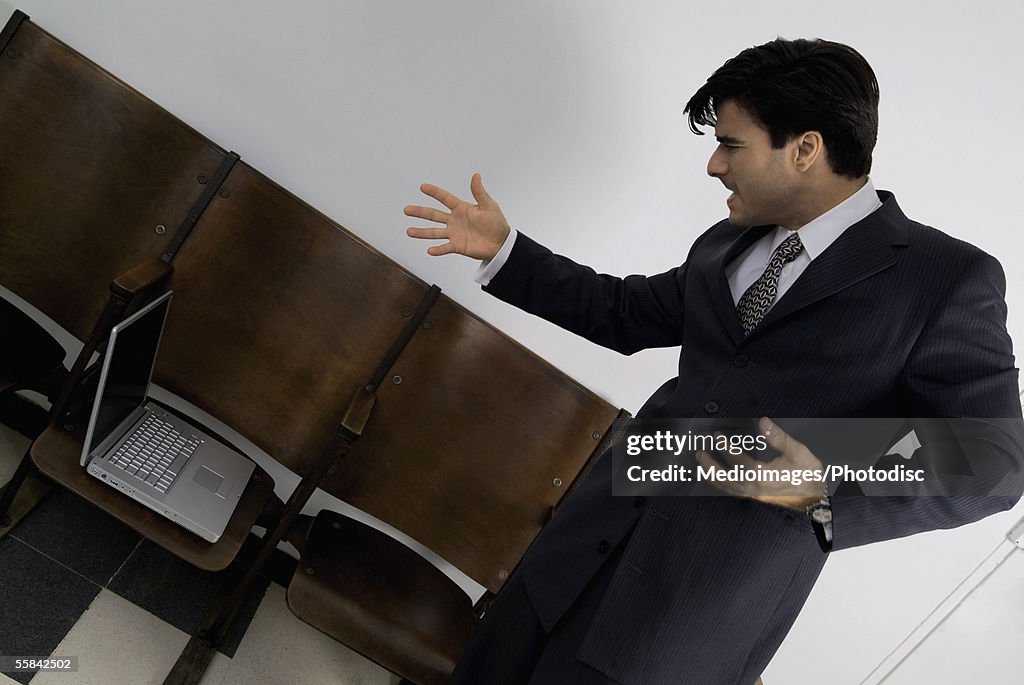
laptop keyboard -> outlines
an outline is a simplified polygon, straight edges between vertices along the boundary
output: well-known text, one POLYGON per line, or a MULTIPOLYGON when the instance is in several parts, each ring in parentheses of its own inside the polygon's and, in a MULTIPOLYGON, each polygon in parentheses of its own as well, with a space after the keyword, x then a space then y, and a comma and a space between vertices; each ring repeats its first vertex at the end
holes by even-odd
POLYGON ((182 434, 170 424, 154 414, 149 414, 145 419, 115 452, 110 456, 110 462, 136 478, 148 484, 161 493, 165 493, 189 458, 201 442, 193 436, 182 434))

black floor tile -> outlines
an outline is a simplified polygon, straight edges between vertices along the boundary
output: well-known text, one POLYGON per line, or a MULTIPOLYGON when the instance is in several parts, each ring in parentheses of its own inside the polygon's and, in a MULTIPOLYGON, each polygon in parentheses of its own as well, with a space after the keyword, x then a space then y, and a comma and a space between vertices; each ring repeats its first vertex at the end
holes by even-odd
MULTIPOLYGON (((102 588, 62 566, 13 537, 0 538, 0 649, 0 654, 11 656, 49 656, 85 611, 102 588)), ((28 683, 35 673, 5 673, 20 683, 28 683)))
POLYGON ((297 560, 278 549, 273 552, 262 570, 272 581, 285 588, 289 585, 297 567, 297 560))
POLYGON ((10 534, 21 541, 51 557, 100 585, 105 585, 129 556, 141 538, 139 534, 69 491, 56 489, 34 508, 10 534))
MULTIPOLYGON (((119 572, 108 585, 109 589, 190 635, 196 631, 220 592, 230 592, 230 583, 237 578, 232 568, 218 573, 206 572, 187 563, 151 542, 145 540, 132 554, 119 572)), ((270 582, 267 577, 261 575, 220 648, 226 656, 233 656, 270 582)))

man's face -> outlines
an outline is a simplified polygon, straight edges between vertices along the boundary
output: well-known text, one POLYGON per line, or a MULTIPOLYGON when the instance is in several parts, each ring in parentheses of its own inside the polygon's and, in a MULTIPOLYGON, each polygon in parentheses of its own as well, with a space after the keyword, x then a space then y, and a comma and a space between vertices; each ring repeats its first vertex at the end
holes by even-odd
POLYGON ((720 180, 732 193, 727 200, 730 223, 739 226, 772 225, 788 226, 796 203, 796 177, 789 161, 793 152, 790 143, 780 149, 773 149, 769 134, 754 117, 732 100, 725 100, 716 110, 715 134, 719 144, 709 160, 707 170, 709 175, 720 180))

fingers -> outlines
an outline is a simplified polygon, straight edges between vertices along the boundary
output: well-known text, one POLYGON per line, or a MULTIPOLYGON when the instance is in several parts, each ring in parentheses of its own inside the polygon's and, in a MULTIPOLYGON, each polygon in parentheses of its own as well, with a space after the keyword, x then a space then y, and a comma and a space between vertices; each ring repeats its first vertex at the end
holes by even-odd
MULTIPOLYGON (((765 416, 759 421, 759 429, 770 446, 779 452, 779 456, 768 462, 758 461, 742 450, 736 453, 728 449, 716 451, 724 466, 708 452, 700 451, 695 454, 698 464, 712 474, 711 478, 716 488, 732 496, 751 499, 800 511, 821 496, 819 479, 807 474, 821 471, 822 464, 804 444, 789 435, 765 416), (726 477, 718 480, 718 473, 731 471, 737 468, 744 472, 753 471, 777 475, 771 478, 733 479, 726 477), (793 477, 794 473, 800 476, 799 480, 793 477)), ((723 434, 716 433, 716 439, 723 434)))
MULTIPOLYGON (((733 466, 739 465, 745 468, 755 468, 760 462, 741 449, 730 448, 725 450, 719 449, 716 450, 723 460, 728 462, 733 466)), ((714 437, 720 441, 727 440, 726 436, 720 432, 715 432, 714 437)))
POLYGON ((435 240, 446 239, 450 238, 446 229, 436 228, 428 228, 410 227, 406 229, 407 235, 413 238, 435 240))
POLYGON ((448 213, 435 208, 412 205, 404 207, 404 215, 412 217, 419 218, 438 223, 447 224, 451 215, 448 213))
POLYGON ((791 444, 791 439, 789 435, 767 417, 762 417, 759 422, 759 429, 765 437, 770 447, 782 454, 787 454, 794 445, 791 444))
MULTIPOLYGON (((452 211, 465 202, 442 187, 432 184, 425 183, 420 186, 421 192, 433 198, 452 211)), ((471 177, 470 189, 478 206, 496 206, 495 202, 486 191, 482 183, 482 177, 478 172, 471 177)), ((433 211, 429 208, 416 206, 410 206, 406 208, 406 213, 411 216, 415 216, 435 221, 441 220, 426 216, 422 213, 433 211)))
MULTIPOLYGON (((413 205, 405 206, 404 212, 407 216, 425 219, 447 225, 450 214, 434 208, 413 205)), ((405 230, 409 237, 420 239, 435 240, 449 239, 448 227, 442 228, 418 227, 409 227, 405 230)), ((427 250, 431 254, 445 254, 434 252, 435 248, 431 248, 427 250)))
MULTIPOLYGON (((805 481, 800 485, 793 485, 788 479, 748 480, 730 478, 730 471, 736 466, 735 462, 728 468, 722 467, 708 452, 700 451, 695 454, 698 465, 710 473, 709 479, 715 488, 728 495, 740 498, 751 499, 766 503, 802 511, 811 502, 807 500, 809 488, 820 494, 820 488, 810 480, 805 481)), ((733 455, 728 459, 736 459, 733 455)), ((746 465, 744 470, 749 469, 746 465)))
MULTIPOLYGON (((449 236, 446 228, 423 228, 411 227, 406 229, 407 236, 414 238, 433 240, 448 240, 449 236)), ((435 256, 440 256, 449 254, 455 251, 450 241, 443 244, 432 246, 427 249, 428 254, 435 256)))
POLYGON ((715 459, 707 451, 698 451, 695 455, 697 463, 706 470, 710 470, 712 474, 712 481, 715 487, 725 493, 737 497, 752 497, 751 493, 747 492, 748 485, 736 482, 732 482, 727 479, 717 479, 715 474, 723 469, 715 459))
POLYGON ((763 416, 759 421, 759 429, 769 440, 776 439, 776 440, 785 435, 784 431, 773 423, 767 416, 763 416))
POLYGON ((428 248, 427 253, 434 256, 456 253, 483 259, 493 258, 493 253, 486 247, 494 242, 492 234, 500 234, 504 223, 504 236, 508 235, 508 228, 498 206, 484 189, 480 174, 476 172, 471 179, 471 190, 477 205, 470 205, 440 186, 425 183, 420 186, 421 192, 443 204, 449 211, 418 205, 407 205, 404 209, 404 215, 442 224, 444 228, 420 227, 407 227, 406 232, 409 237, 430 240, 447 240, 448 242, 428 248), (468 244, 471 239, 484 238, 483 245, 474 247, 468 244), (486 216, 487 221, 479 222, 474 217, 486 216), (452 242, 453 238, 460 244, 458 250, 452 242))
POLYGON ((433 198, 441 203, 449 209, 453 210, 458 206, 464 202, 459 198, 445 189, 435 185, 425 183, 420 186, 421 192, 433 198))
POLYGON ((455 249, 451 242, 448 242, 443 244, 430 247, 426 251, 432 256, 441 256, 453 253, 455 249))
POLYGON ((698 464, 705 469, 710 469, 715 472, 721 468, 715 459, 711 455, 709 452, 703 451, 697 451, 695 454, 695 458, 698 464))
POLYGON ((822 461, 803 443, 788 434, 766 417, 762 417, 759 424, 760 429, 765 436, 769 445, 779 452, 781 460, 792 468, 806 469, 817 471, 823 469, 822 461))

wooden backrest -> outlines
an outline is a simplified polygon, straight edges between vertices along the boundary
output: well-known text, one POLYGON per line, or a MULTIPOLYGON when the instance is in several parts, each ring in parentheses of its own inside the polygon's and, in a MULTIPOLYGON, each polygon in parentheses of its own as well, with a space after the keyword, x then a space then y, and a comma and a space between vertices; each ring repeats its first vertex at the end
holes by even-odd
MULTIPOLYGON (((0 159, 6 172, 0 186, 0 283, 35 305, 80 339, 86 338, 106 301, 111 280, 142 261, 164 253, 180 225, 193 215, 199 220, 175 258, 168 286, 175 291, 154 380, 237 430, 290 470, 304 476, 336 431, 355 391, 367 382, 428 291, 426 284, 250 167, 238 162, 200 217, 191 210, 228 155, 181 122, 26 20, 20 25, 0 59, 0 159)), ((412 536, 491 590, 498 589, 599 444, 617 414, 616 409, 443 295, 391 367, 360 440, 321 487, 412 536)))
MULTIPOLYGON (((297 474, 304 475, 335 431, 356 389, 367 382, 427 291, 426 284, 244 163, 235 167, 176 258, 168 285, 175 293, 156 373, 157 382, 227 423, 297 474)), ((498 589, 604 436, 617 413, 616 409, 442 294, 381 383, 364 435, 320 487, 415 538, 486 587, 498 589)))
POLYGON ((496 593, 605 436, 617 414, 616 408, 443 295, 393 367, 382 387, 363 435, 333 475, 328 475, 321 487, 411 536, 496 593))
POLYGON ((427 290, 427 285, 245 164, 238 163, 177 256, 168 286, 175 291, 155 377, 157 382, 230 425, 291 470, 303 476, 336 429, 355 390, 365 383, 427 290))
POLYGON ((111 280, 147 258, 159 257, 205 188, 199 177, 213 177, 226 153, 162 109, 26 19, 19 25, 0 59, 0 284, 29 301, 78 338, 85 340, 106 302, 111 280))

